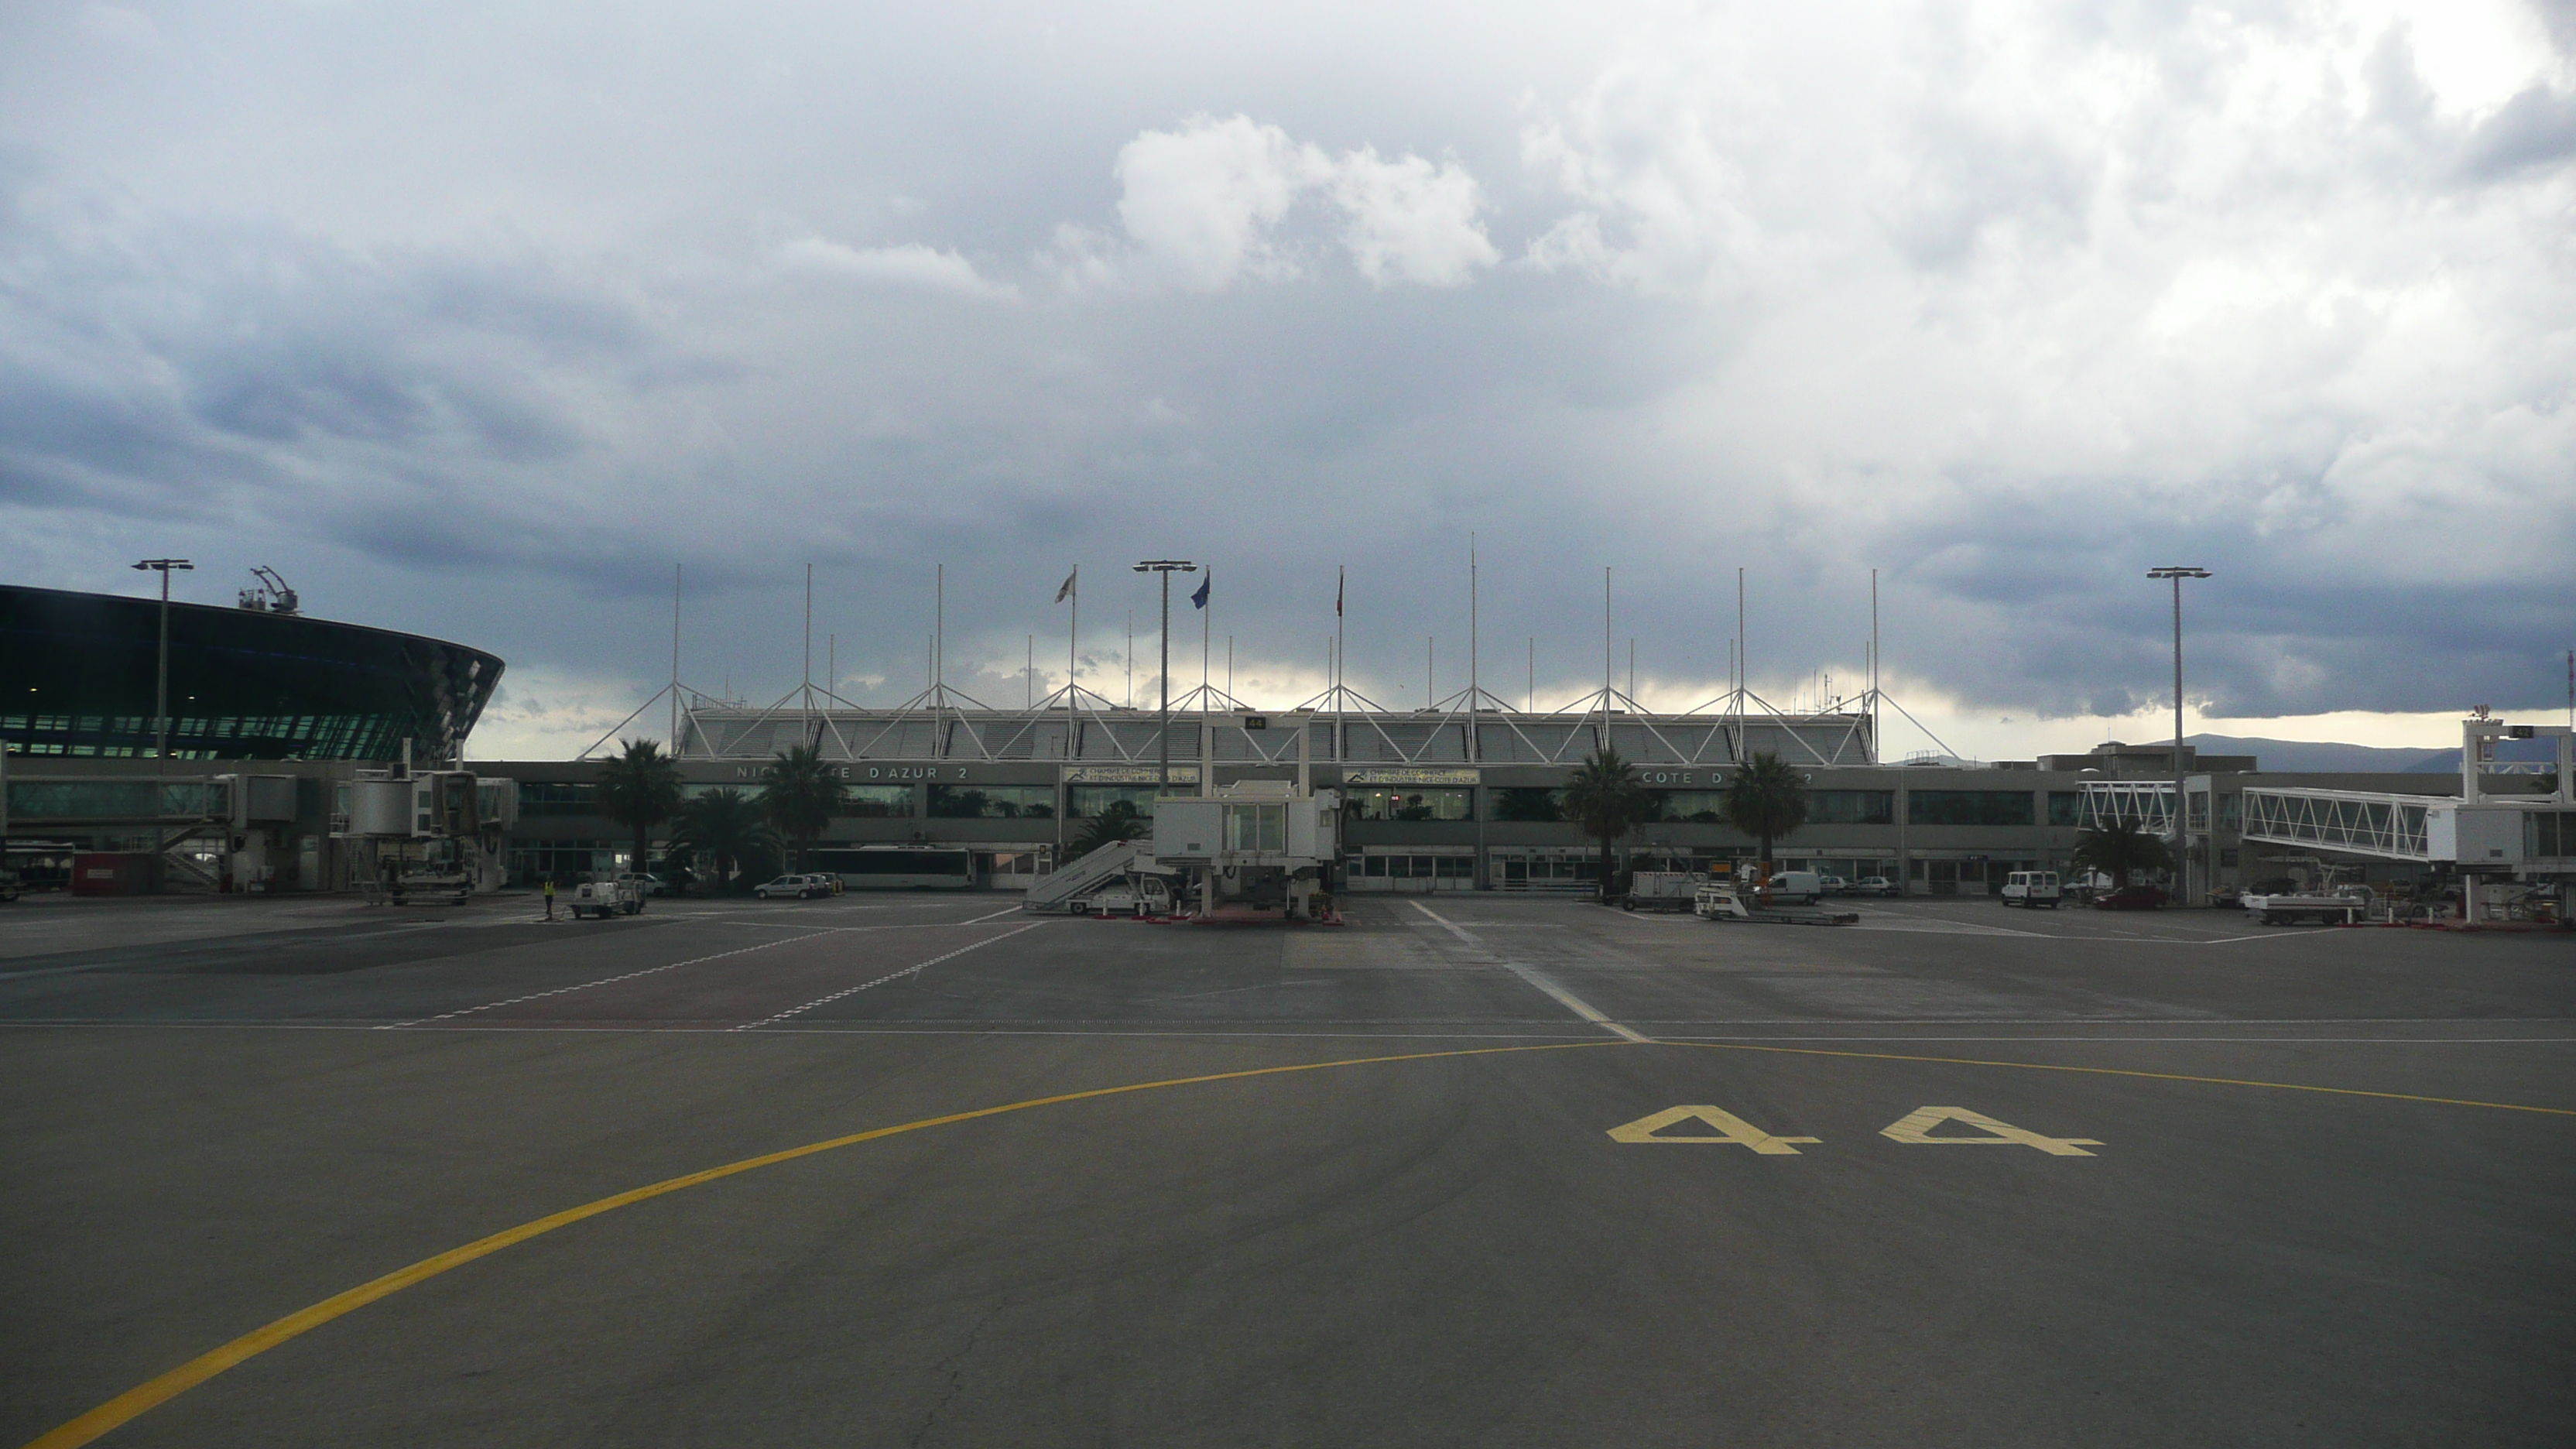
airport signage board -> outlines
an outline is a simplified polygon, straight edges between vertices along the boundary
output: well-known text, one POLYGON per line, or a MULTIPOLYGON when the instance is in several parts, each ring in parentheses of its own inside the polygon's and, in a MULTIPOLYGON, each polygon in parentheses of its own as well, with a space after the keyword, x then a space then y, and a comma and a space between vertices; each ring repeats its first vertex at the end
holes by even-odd
POLYGON ((1347 769, 1343 772, 1344 783, 1358 785, 1407 785, 1436 786, 1475 785, 1480 782, 1480 772, 1473 769, 1371 767, 1347 769))
MULTIPOLYGON (((966 781, 970 779, 969 767, 960 765, 866 765, 846 764, 833 767, 833 771, 842 781, 966 781)), ((760 765, 736 766, 736 779, 757 780, 767 767, 760 765)))
MULTIPOLYGON (((1153 765, 1084 765, 1069 767, 1065 773, 1066 782, 1073 783, 1116 784, 1157 784, 1163 778, 1160 769, 1153 765)), ((1170 779, 1175 783, 1197 784, 1198 766, 1174 763, 1170 768, 1170 779)))

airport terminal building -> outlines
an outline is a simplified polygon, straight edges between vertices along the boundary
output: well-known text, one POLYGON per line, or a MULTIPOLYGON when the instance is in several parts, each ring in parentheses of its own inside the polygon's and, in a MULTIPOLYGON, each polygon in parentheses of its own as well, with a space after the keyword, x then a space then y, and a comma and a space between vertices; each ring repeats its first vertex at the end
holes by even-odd
MULTIPOLYGON (((1720 822, 1719 794, 1734 766, 1773 753, 1807 776, 1810 820, 1775 846, 1778 863, 1856 879, 1881 875, 1911 895, 1985 895, 2014 869, 2064 869, 2083 828, 2119 818, 2166 835, 2177 802, 2171 745, 2119 746, 2026 761, 1882 760, 1869 702, 1814 711, 1645 712, 1609 690, 1564 711, 1515 710, 1486 695, 1447 709, 1391 712, 1352 698, 1267 714, 1209 692, 1168 719, 1082 692, 1021 711, 984 708, 934 689, 903 708, 770 706, 694 697, 674 718, 687 793, 756 789, 778 751, 811 745, 838 771, 848 795, 823 847, 921 845, 969 855, 973 885, 1022 888, 1064 863, 1090 820, 1122 801, 1147 814, 1158 792, 1303 777, 1343 801, 1334 888, 1348 893, 1593 890, 1598 848, 1560 814, 1561 792, 1581 759, 1606 745, 1639 768, 1652 818, 1618 843, 1622 866, 1671 869, 1750 857, 1756 843, 1720 822)), ((156 600, 0 588, 0 736, 8 774, 0 823, 12 867, 40 882, 84 853, 163 859, 144 888, 334 890, 353 884, 351 784, 409 753, 480 776, 484 838, 516 883, 631 869, 632 834, 598 809, 598 760, 456 761, 455 757, 503 672, 497 656, 439 640, 256 610, 170 605, 170 757, 155 757, 156 600)), ((2185 755, 2186 900, 2331 861, 2377 881, 2475 873, 2524 882, 2576 877, 2576 762, 2560 729, 2555 762, 2488 764, 2485 742, 2531 729, 2468 721, 2478 767, 2458 775, 2265 773, 2254 758, 2185 755)))
MULTIPOLYGON (((1145 812, 1164 783, 1167 738, 1170 789, 1195 794, 1204 755, 1219 786, 1296 777, 1300 748, 1313 786, 1341 792, 1343 857, 1336 886, 1345 892, 1574 891, 1595 889, 1598 846, 1560 816, 1561 790, 1580 759, 1606 744, 1638 767, 1654 816, 1618 844, 1623 866, 1680 869, 1752 856, 1757 843, 1719 821, 1719 792, 1737 761, 1770 752, 1798 767, 1810 783, 1810 823, 1774 846, 1781 863, 1848 877, 1884 876, 1910 895, 1987 895, 2013 869, 2063 869, 2083 828, 2121 817, 2169 833, 2174 798, 2172 745, 2110 745, 2025 762, 1879 761, 1874 720, 1866 710, 1711 715, 1632 712, 1421 711, 1175 712, 1166 736, 1157 714, 1101 705, 1070 710, 770 708, 704 703, 682 714, 680 766, 691 792, 757 788, 762 767, 781 749, 811 743, 840 770, 851 804, 826 839, 840 845, 917 843, 970 849, 980 884, 1014 889, 1055 868, 1091 818, 1122 800, 1145 812)), ((2332 859, 2373 880, 2425 878, 2456 866, 2439 858, 2438 818, 2461 784, 2447 775, 2264 773, 2252 756, 2198 756, 2185 744, 2190 899, 2332 859)), ((603 866, 630 851, 623 832, 596 816, 580 764, 477 764, 521 782, 516 868, 529 875, 603 866)), ((2492 790, 2558 789, 2535 805, 2507 873, 2537 878, 2576 872, 2576 808, 2562 840, 2551 806, 2576 782, 2528 769, 2485 779, 2492 790)))

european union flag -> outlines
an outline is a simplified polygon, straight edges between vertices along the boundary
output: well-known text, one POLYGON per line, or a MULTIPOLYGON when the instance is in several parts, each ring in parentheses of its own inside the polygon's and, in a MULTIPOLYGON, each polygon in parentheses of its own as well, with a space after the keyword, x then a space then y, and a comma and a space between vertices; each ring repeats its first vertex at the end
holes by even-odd
POLYGON ((1196 607, 1203 609, 1208 605, 1212 587, 1212 569, 1191 598, 1191 602, 1196 607))

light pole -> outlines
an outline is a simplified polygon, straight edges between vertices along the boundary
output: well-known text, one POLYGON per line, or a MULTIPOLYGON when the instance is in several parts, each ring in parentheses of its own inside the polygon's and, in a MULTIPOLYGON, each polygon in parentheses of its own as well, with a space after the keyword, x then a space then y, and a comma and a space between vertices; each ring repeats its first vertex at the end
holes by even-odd
POLYGON ((134 570, 159 572, 161 582, 158 657, 156 684, 156 761, 166 761, 168 728, 167 702, 168 634, 170 591, 170 576, 173 571, 193 571, 193 565, 189 560, 164 558, 139 561, 131 566, 134 570))
POLYGON ((1188 561, 1159 559, 1143 561, 1133 566, 1133 571, 1159 574, 1161 583, 1160 676, 1161 697, 1159 738, 1160 742, 1160 768, 1158 793, 1169 794, 1170 743, 1169 618, 1170 574, 1174 572, 1197 572, 1197 565, 1188 561))
POLYGON ((2181 582, 2186 579, 2212 578, 2212 572, 2198 567, 2167 566, 2150 570, 2147 578, 2171 580, 2173 592, 2174 662, 2174 736, 2172 762, 2176 791, 2172 808, 2173 852, 2178 885, 2187 897, 2189 884, 2186 775, 2183 759, 2183 687, 2181 582))

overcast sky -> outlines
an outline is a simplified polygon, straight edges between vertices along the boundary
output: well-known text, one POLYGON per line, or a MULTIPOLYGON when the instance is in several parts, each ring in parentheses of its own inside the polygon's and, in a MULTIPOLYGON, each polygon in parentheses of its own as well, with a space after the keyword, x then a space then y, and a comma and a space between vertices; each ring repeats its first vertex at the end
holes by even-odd
MULTIPOLYGON (((578 749, 668 676, 673 564, 688 572, 682 674, 763 702, 798 682, 804 565, 815 565, 817 677, 832 652, 849 695, 890 703, 921 687, 935 564, 946 564, 949 681, 998 704, 1064 681, 1067 611, 1052 596, 1080 562, 1085 681, 1122 700, 1130 608, 1152 673, 1153 598, 1125 565, 1158 554, 1214 564, 1217 652, 1233 636, 1238 693, 1276 706, 1320 687, 1338 565, 1347 565, 1350 682, 1402 707, 1465 682, 1470 532, 1482 555, 1482 676, 1497 694, 1555 704, 1601 681, 1605 565, 1617 675, 1658 706, 1689 707, 1724 688, 1739 566, 1748 571, 1752 683, 1780 703, 1857 685, 1878 568, 1888 689, 1960 751, 2005 757, 2169 730, 2170 601, 2149 566, 2209 566, 2188 598, 2194 728, 2439 746, 2465 706, 2558 712, 2576 622, 2576 3, 2249 4, 1177 5, 14 3, 0 9, 0 574, 13 582, 137 592, 136 556, 193 556, 184 596, 227 603, 254 563, 278 567, 319 615, 437 634, 501 653, 510 673, 474 752, 542 756, 578 749)), ((1182 606, 1173 674, 1197 683, 1199 618, 1182 606)))

